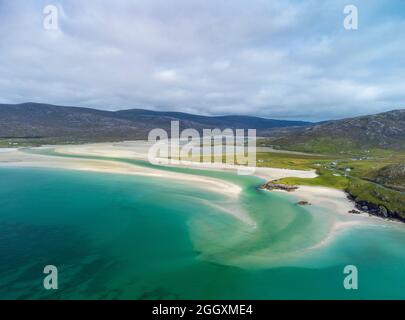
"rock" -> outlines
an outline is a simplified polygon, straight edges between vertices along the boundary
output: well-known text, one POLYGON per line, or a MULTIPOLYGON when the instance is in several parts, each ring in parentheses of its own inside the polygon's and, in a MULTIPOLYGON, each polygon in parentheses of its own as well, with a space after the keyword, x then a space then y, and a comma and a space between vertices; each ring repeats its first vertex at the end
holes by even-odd
POLYGON ((312 204, 307 201, 300 201, 295 204, 303 206, 306 205, 310 205, 312 204))
POLYGON ((347 212, 349 213, 356 214, 360 214, 360 211, 354 209, 349 211, 347 212))
POLYGON ((383 206, 379 206, 379 214, 386 218, 389 217, 388 210, 383 206))
MULTIPOLYGON (((349 193, 348 194, 348 199, 354 201, 355 206, 358 210, 369 213, 370 218, 372 216, 377 216, 386 219, 398 220, 405 223, 405 213, 395 210, 391 210, 382 205, 374 204, 364 200, 357 200, 356 197, 349 193)), ((357 214, 356 210, 350 210, 349 213, 357 214)))
POLYGON ((271 181, 259 187, 262 189, 273 190, 281 190, 289 192, 290 192, 295 190, 299 188, 296 186, 292 186, 283 184, 276 183, 273 181, 271 181))

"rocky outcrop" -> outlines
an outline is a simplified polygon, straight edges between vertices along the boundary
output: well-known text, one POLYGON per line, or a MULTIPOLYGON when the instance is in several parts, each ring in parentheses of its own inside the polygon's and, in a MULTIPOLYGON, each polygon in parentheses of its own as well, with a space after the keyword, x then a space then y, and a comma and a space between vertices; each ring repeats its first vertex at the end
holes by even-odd
MULTIPOLYGON (((369 213, 371 215, 377 216, 382 218, 389 219, 397 220, 403 222, 405 222, 405 218, 399 213, 401 212, 392 211, 381 205, 377 205, 364 200, 358 200, 353 196, 350 194, 348 194, 348 198, 356 203, 355 204, 355 205, 358 210, 369 213)), ((354 213, 356 212, 352 212, 350 213, 354 213)), ((356 210, 351 210, 354 211, 356 210)))
POLYGON ((273 190, 280 190, 290 192, 295 190, 299 188, 297 186, 293 186, 277 183, 273 181, 270 181, 260 186, 260 189, 264 189, 272 191, 273 190))

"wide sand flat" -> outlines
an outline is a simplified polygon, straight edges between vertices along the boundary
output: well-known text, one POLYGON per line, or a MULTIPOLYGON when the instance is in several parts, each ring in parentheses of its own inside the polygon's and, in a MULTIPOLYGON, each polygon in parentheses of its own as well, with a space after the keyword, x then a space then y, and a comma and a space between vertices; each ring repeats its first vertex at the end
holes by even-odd
MULTIPOLYGON (((214 177, 183 173, 160 169, 156 167, 147 167, 133 163, 126 163, 120 159, 148 160, 148 152, 150 145, 144 141, 107 143, 63 146, 52 146, 53 150, 62 156, 48 155, 28 152, 23 149, 9 149, 0 153, 0 167, 30 167, 64 169, 83 171, 143 176, 181 183, 221 195, 224 200, 214 201, 208 201, 202 198, 198 200, 203 204, 212 207, 245 223, 253 233, 259 223, 249 213, 249 209, 241 205, 239 199, 242 189, 240 185, 214 177), (82 156, 84 158, 66 157, 66 155, 75 156, 82 156), (100 159, 86 159, 85 157, 99 157, 100 159)), ((344 191, 322 187, 300 186, 298 190, 289 193, 290 201, 307 201, 313 204, 305 208, 317 221, 321 221, 324 235, 309 246, 296 251, 286 252, 281 255, 276 255, 273 260, 269 258, 268 253, 259 254, 258 257, 263 256, 263 265, 270 265, 284 264, 295 257, 311 254, 328 245, 341 233, 363 225, 380 225, 385 223, 377 218, 370 218, 367 214, 355 215, 347 212, 355 208, 353 202, 349 201, 344 191)), ((256 169, 253 174, 266 181, 286 177, 312 178, 317 176, 314 171, 293 170, 261 167, 256 169)), ((189 163, 183 161, 179 163, 171 163, 170 166, 231 172, 237 172, 240 167, 232 165, 189 163)), ((260 265, 256 257, 251 260, 260 265)), ((306 238, 305 233, 297 236, 306 238)), ((268 214, 272 214, 270 207, 268 214)))
MULTIPOLYGON (((112 160, 85 159, 49 156, 29 153, 16 149, 10 149, 0 154, 0 166, 14 166, 56 168, 109 173, 137 175, 174 180, 179 182, 188 183, 206 190, 220 194, 235 203, 241 191, 241 187, 230 182, 215 178, 144 167, 112 160)), ((63 155, 87 156, 126 159, 148 160, 148 151, 151 144, 146 141, 130 141, 115 143, 101 143, 78 145, 54 146, 55 151, 63 155)), ((339 190, 329 188, 300 186, 293 194, 297 199, 307 201, 330 212, 334 212, 345 220, 350 220, 350 224, 356 223, 365 218, 351 215, 348 211, 354 209, 354 203, 348 200, 344 192, 339 190)), ((267 181, 287 177, 313 178, 317 176, 315 171, 309 171, 259 167, 255 169, 253 174, 267 181)), ((233 172, 237 172, 241 166, 192 162, 180 161, 182 162, 173 162, 168 166, 186 167, 233 172)), ((224 211, 231 214, 249 224, 254 224, 248 213, 238 210, 230 210, 226 208, 230 203, 223 206, 224 211)), ((348 222, 337 219, 335 229, 338 230, 348 222)))

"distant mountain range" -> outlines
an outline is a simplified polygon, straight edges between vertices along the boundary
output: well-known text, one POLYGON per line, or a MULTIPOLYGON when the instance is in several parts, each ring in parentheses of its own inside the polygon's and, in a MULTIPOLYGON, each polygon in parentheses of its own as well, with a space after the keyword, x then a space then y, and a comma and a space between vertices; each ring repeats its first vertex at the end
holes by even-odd
POLYGON ((405 150, 405 110, 396 110, 378 114, 317 123, 268 119, 249 116, 215 116, 211 117, 177 112, 161 112, 139 109, 134 109, 118 111, 105 111, 87 108, 58 106, 48 104, 28 103, 21 104, 0 104, 0 139, 17 139, 30 140, 48 143, 70 143, 145 139, 152 128, 162 128, 169 131, 171 121, 179 121, 182 129, 187 128, 201 129, 249 128, 256 129, 258 136, 267 136, 266 143, 276 147, 315 152, 327 152, 358 148, 388 148, 405 150))
POLYGON ((257 129, 258 133, 276 128, 296 126, 305 126, 310 124, 309 122, 276 120, 247 116, 225 116, 209 117, 177 112, 161 112, 139 109, 116 111, 105 111, 87 108, 58 106, 46 104, 30 103, 23 103, 14 105, 0 104, 0 138, 40 139, 44 140, 51 139, 58 141, 108 141, 124 139, 145 139, 151 129, 162 128, 169 131, 171 121, 180 121, 180 128, 193 128, 199 130, 205 129, 245 128, 257 129))

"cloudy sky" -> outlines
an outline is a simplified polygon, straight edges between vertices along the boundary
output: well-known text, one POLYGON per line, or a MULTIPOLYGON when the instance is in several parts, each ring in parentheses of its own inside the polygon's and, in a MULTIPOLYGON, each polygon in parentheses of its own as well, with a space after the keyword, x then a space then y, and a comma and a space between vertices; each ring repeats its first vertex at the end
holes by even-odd
POLYGON ((114 110, 138 107, 159 110, 174 110, 208 115, 243 114, 275 118, 321 120, 373 113, 405 107, 405 0, 317 0, 169 0, 50 0, 44 1, 0 0, 0 103, 17 103, 31 101, 114 110), (359 13, 359 29, 348 31, 343 26, 344 15, 343 8, 349 4, 357 5, 359 13), (58 8, 58 30, 48 30, 43 27, 44 7, 50 4, 58 8))

